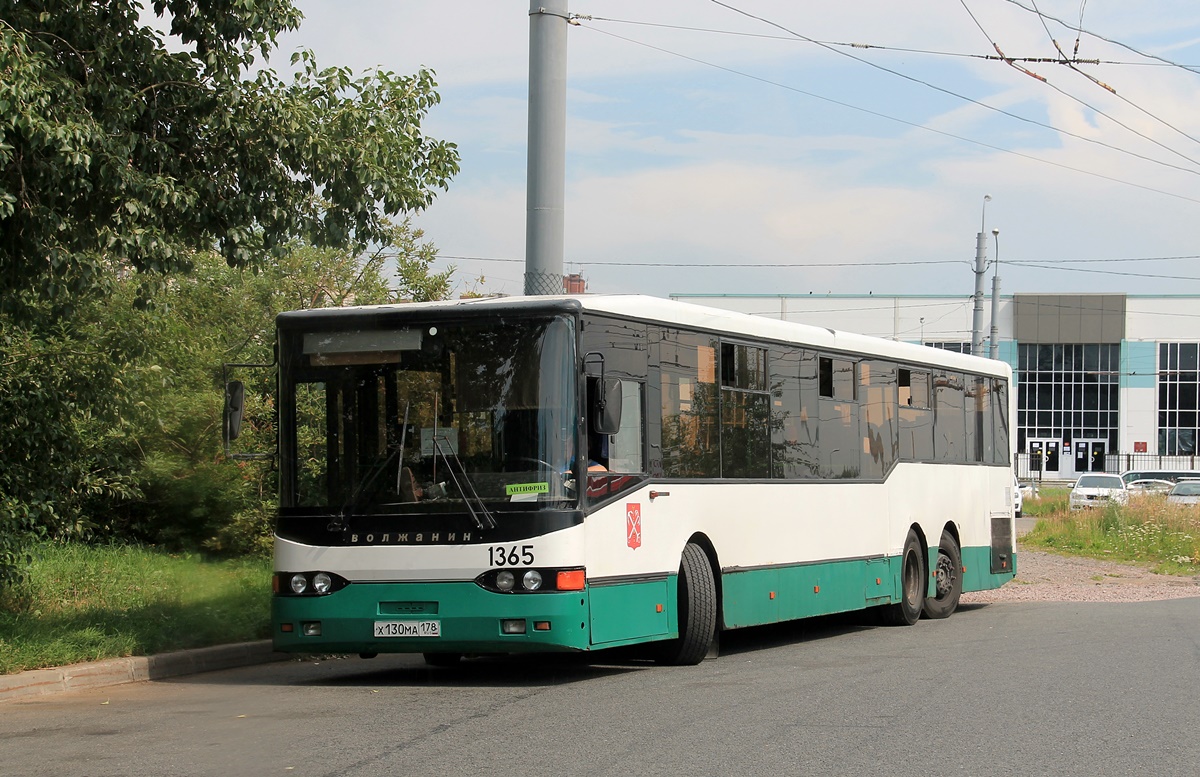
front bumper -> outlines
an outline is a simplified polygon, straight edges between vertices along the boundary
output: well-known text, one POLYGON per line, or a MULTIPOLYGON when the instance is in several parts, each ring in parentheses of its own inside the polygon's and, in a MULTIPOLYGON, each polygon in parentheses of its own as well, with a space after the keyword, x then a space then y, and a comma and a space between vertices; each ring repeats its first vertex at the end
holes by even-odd
POLYGON ((272 628, 274 650, 289 652, 408 653, 425 652, 504 653, 586 650, 590 645, 588 591, 499 594, 485 590, 472 582, 447 582, 439 583, 352 583, 336 593, 323 596, 275 596, 272 601, 272 628), (441 632, 439 637, 374 637, 374 624, 378 621, 437 621, 441 632), (501 631, 502 620, 525 620, 527 630, 522 634, 506 634, 501 631), (319 624, 320 635, 305 635, 305 624, 319 624), (547 630, 535 630, 534 623, 550 624, 547 630))

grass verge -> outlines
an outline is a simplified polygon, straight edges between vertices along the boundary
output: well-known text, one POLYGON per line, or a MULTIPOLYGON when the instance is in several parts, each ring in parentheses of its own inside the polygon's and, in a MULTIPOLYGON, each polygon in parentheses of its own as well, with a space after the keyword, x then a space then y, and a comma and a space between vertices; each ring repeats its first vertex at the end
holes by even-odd
POLYGON ((1112 505, 1102 509, 1069 511, 1069 491, 1064 488, 1043 492, 1040 500, 1026 502, 1026 513, 1037 518, 1035 528, 1021 538, 1022 545, 1057 552, 1123 562, 1139 563, 1159 574, 1200 575, 1200 509, 1167 504, 1161 496, 1136 497, 1125 507, 1112 505))
POLYGON ((213 562, 192 554, 172 554, 141 547, 90 547, 72 544, 39 545, 29 579, 17 589, 0 592, 0 674, 131 655, 143 655, 265 638, 269 635, 270 560, 260 558, 213 562))

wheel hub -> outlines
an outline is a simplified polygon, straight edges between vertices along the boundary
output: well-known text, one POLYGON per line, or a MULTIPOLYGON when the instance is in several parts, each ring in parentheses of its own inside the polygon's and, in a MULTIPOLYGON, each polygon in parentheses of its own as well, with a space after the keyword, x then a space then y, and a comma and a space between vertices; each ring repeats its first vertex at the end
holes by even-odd
POLYGON ((941 598, 951 593, 953 589, 955 580, 955 571, 949 555, 939 554, 935 573, 936 589, 938 598, 941 598))

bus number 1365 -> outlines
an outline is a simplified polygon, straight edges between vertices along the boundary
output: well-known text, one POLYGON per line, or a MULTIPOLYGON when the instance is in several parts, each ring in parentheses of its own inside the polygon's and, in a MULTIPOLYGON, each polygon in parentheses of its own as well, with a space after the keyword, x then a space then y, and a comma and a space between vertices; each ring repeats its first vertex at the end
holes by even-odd
POLYGON ((489 547, 489 566, 495 567, 524 565, 529 566, 534 564, 533 545, 525 545, 508 547, 501 545, 489 547))

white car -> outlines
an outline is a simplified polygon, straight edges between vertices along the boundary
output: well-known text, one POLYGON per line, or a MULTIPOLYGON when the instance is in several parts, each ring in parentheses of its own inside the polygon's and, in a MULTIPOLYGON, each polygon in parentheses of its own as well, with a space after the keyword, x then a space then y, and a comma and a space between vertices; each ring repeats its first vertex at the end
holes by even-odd
POLYGON ((1166 499, 1169 504, 1192 505, 1200 504, 1200 481, 1194 480, 1184 480, 1176 484, 1167 495, 1166 499))
POLYGON ((1079 477, 1072 487, 1069 502, 1070 509, 1075 510, 1106 506, 1110 504, 1126 505, 1130 496, 1120 475, 1098 474, 1087 474, 1079 477))
POLYGON ((1166 494, 1174 487, 1175 483, 1169 480, 1155 479, 1140 479, 1127 483, 1126 487, 1131 495, 1162 495, 1166 494))
POLYGON ((1018 479, 1014 476, 1013 494, 1014 506, 1014 511, 1015 517, 1022 518, 1024 496, 1021 485, 1018 479))

